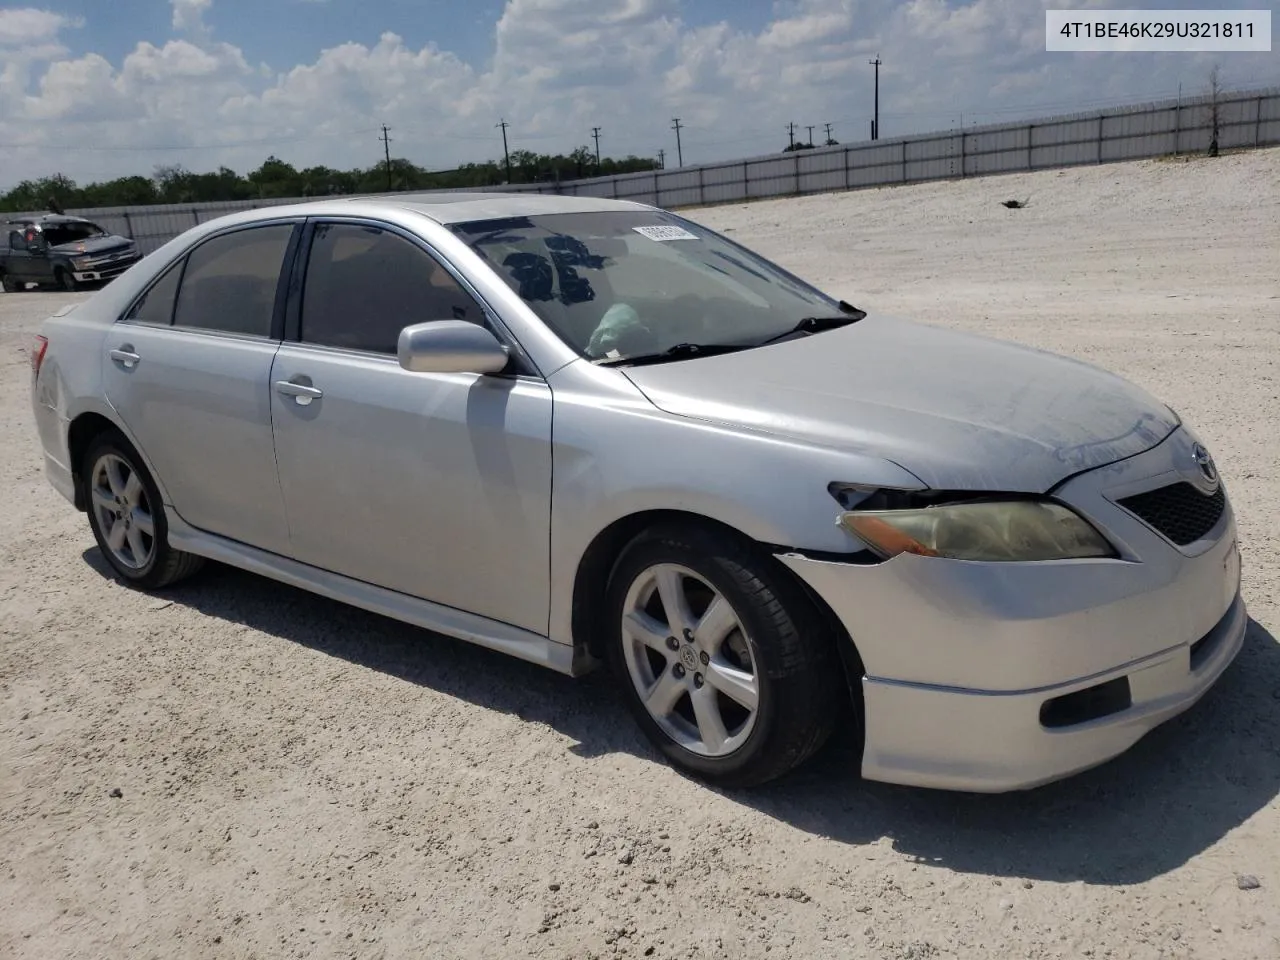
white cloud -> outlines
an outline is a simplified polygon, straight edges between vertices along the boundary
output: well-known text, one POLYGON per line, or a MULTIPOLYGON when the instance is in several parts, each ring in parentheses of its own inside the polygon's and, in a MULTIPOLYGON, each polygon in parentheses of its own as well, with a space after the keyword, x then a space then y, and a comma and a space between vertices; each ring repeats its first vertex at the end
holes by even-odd
POLYGON ((0 9, 0 47, 13 47, 49 41, 57 37, 58 33, 66 27, 79 25, 79 21, 51 11, 31 8, 0 9))
MULTIPOLYGON (((432 169, 501 156, 500 117, 509 121, 512 148, 565 152, 588 142, 591 126, 601 126, 604 154, 676 154, 671 118, 681 117, 686 162, 760 154, 786 144, 786 123, 833 125, 838 140, 865 139, 871 112, 871 57, 880 53, 883 135, 952 127, 960 117, 990 121, 1172 92, 1181 81, 1189 93, 1202 87, 1213 58, 1201 55, 1049 55, 1044 52, 1044 0, 785 0, 764 27, 751 31, 726 22, 689 25, 693 0, 508 0, 493 29, 491 56, 472 64, 434 43, 416 49, 390 31, 371 44, 341 43, 300 64, 250 64, 230 36, 214 40, 206 22, 214 0, 171 0, 175 37, 165 42, 141 42, 114 64, 95 52, 72 57, 60 39, 79 23, 33 7, 0 12, 0 181, 2 190, 18 179, 60 170, 81 181, 149 171, 158 162, 180 162, 194 169, 256 167, 270 152, 298 165, 367 166, 380 159, 379 125, 391 125, 394 151, 432 169)), ((1280 81, 1280 54, 1221 57, 1226 82, 1280 81)))
POLYGON ((204 13, 212 6, 212 0, 171 0, 172 10, 172 25, 175 31, 194 35, 202 35, 208 32, 203 20, 204 13))

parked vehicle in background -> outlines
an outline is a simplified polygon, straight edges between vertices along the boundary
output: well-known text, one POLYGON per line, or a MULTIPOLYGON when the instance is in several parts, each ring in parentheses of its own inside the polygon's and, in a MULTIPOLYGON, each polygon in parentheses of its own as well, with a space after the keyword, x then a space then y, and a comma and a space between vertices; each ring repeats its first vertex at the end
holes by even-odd
POLYGON ((136 243, 125 237, 110 234, 97 224, 85 218, 56 214, 12 218, 5 223, 3 244, 0 248, 0 281, 5 292, 19 292, 30 284, 73 291, 82 285, 108 281, 120 275, 140 260, 142 255, 136 243))
POLYGON ((1241 649, 1246 623, 1233 513, 1212 456, 1170 407, 1114 374, 1033 349, 863 312, 708 228, 649 205, 593 198, 449 194, 322 201, 246 212, 194 227, 97 296, 46 321, 32 353, 34 414, 50 483, 87 515, 100 549, 119 577, 144 589, 165 587, 214 559, 575 675, 607 661, 641 728, 676 765, 722 785, 758 784, 792 769, 825 742, 845 706, 859 719, 865 777, 915 785, 995 792, 1040 784, 1105 761, 1201 698, 1241 649))

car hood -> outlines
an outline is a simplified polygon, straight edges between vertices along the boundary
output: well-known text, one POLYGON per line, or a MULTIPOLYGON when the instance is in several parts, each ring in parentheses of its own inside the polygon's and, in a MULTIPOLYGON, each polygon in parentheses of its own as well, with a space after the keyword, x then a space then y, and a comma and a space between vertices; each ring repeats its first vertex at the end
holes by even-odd
POLYGON ((74 241, 51 247, 51 251, 68 256, 100 256, 117 252, 125 252, 134 248, 134 242, 123 237, 117 236, 104 236, 91 238, 81 241, 74 241))
MULTIPOLYGON (((891 460, 936 489, 1043 493, 1071 475, 1143 452, 1164 440, 1180 422, 1172 410, 1131 383, 1082 362, 985 337, 879 316, 869 316, 856 325, 759 348, 662 364, 620 368, 658 408, 673 414, 785 436, 891 460)), ((831 477, 833 481, 857 482, 857 477, 831 477)))

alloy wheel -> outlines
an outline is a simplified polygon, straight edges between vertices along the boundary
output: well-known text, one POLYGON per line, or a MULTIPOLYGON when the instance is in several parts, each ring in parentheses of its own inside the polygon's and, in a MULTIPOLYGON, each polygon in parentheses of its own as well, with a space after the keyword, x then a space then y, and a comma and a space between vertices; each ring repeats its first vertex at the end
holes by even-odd
POLYGON ((124 459, 112 453, 106 453, 97 460, 92 473, 91 502, 106 546, 116 561, 128 569, 143 570, 150 561, 155 550, 154 520, 146 491, 139 473, 124 459))
POLYGON ((672 740, 689 751, 705 757, 723 757, 734 752, 747 740, 755 724, 759 707, 760 689, 755 661, 741 620, 729 601, 705 579, 688 568, 674 564, 657 564, 642 571, 632 582, 623 607, 622 625, 624 658, 631 681, 651 717, 672 740))

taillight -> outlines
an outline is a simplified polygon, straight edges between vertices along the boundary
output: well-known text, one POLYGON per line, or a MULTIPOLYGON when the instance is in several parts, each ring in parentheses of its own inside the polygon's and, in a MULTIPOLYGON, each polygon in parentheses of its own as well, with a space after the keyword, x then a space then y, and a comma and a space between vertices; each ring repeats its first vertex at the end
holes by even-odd
POLYGON ((48 348, 48 340, 45 336, 37 335, 31 351, 30 358, 33 375, 38 376, 48 348))

